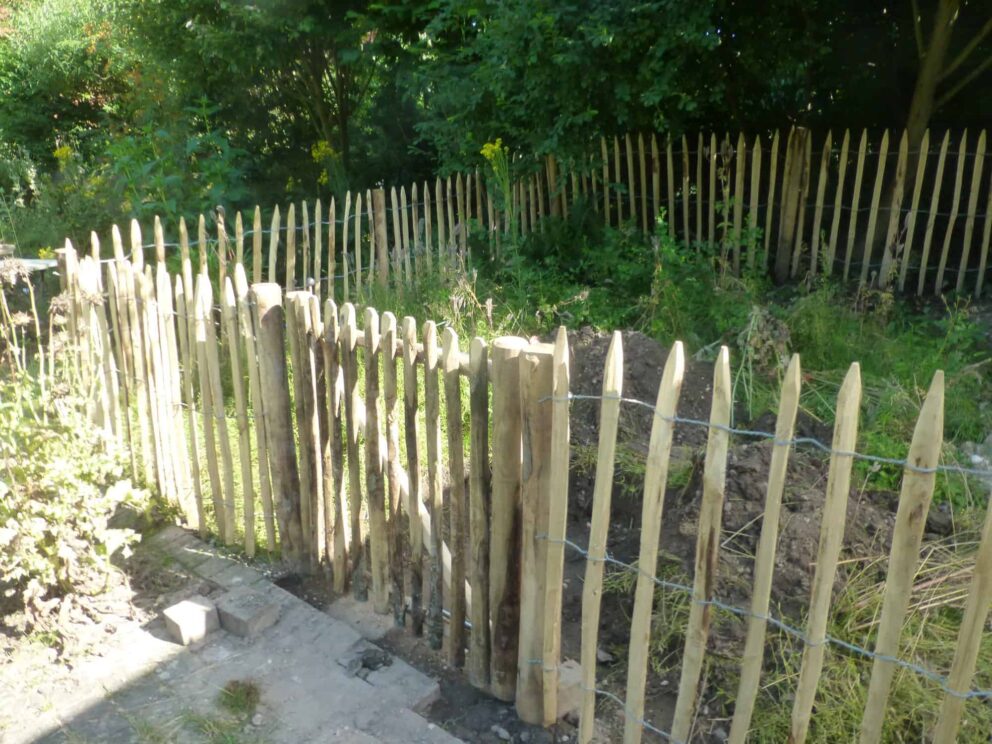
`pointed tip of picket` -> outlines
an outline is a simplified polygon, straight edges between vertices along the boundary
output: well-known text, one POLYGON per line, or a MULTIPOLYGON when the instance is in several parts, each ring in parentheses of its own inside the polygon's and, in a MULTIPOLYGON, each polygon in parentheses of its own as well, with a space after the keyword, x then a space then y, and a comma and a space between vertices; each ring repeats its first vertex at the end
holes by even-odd
POLYGON ((350 302, 346 302, 340 307, 341 325, 354 325, 356 321, 356 310, 354 304, 350 302))
POLYGON ((622 335, 621 331, 614 331, 607 353, 604 368, 604 377, 603 388, 604 394, 617 395, 622 395, 624 354, 622 335))

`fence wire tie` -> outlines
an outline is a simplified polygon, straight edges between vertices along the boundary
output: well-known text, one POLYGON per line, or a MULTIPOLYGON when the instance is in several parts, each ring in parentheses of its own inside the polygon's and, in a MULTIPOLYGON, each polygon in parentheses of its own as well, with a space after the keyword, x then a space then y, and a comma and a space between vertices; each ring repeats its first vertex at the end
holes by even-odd
MULTIPOLYGON (((717 599, 705 599, 691 596, 691 601, 702 606, 711 606, 741 617, 753 618, 765 622, 799 640, 807 647, 833 645, 864 657, 890 663, 908 670, 936 684, 948 695, 965 700, 974 699, 992 699, 992 689, 974 689, 963 692, 955 690, 948 685, 947 678, 925 667, 889 654, 881 654, 826 634, 822 640, 812 640, 802 631, 770 615, 762 614, 728 604, 717 599)), ((546 533, 538 533, 535 538, 551 543, 564 545, 590 560, 604 562, 646 577, 662 588, 691 595, 695 594, 692 587, 661 579, 648 573, 641 568, 618 560, 609 555, 599 558, 591 556, 587 550, 567 538, 560 539, 552 538, 546 533)), ((532 663, 543 664, 543 660, 532 660, 532 663)))
POLYGON ((812 437, 797 437, 786 440, 778 439, 775 433, 733 427, 701 420, 677 416, 668 416, 659 412, 655 405, 641 400, 613 395, 600 396, 594 395, 569 393, 567 397, 545 396, 537 402, 559 402, 605 400, 614 400, 637 405, 652 411, 655 417, 671 423, 679 423, 711 429, 715 429, 732 434, 770 440, 775 446, 786 446, 809 445, 828 454, 857 459, 880 464, 899 466, 911 471, 926 474, 942 472, 988 478, 992 476, 992 470, 986 470, 953 465, 938 465, 931 467, 918 466, 907 460, 860 453, 855 451, 837 450, 812 437))

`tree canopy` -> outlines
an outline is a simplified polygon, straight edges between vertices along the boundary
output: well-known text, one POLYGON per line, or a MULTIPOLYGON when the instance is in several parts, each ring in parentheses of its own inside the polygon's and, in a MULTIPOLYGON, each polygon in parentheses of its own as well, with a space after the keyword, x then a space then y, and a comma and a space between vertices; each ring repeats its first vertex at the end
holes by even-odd
POLYGON ((918 137, 926 126, 979 126, 988 119, 985 91, 992 78, 992 11, 980 0, 901 0, 894 5, 833 0, 693 0, 596 1, 581 0, 15 0, 0 11, 0 187, 8 213, 0 219, 0 239, 16 225, 16 210, 34 208, 70 234, 130 214, 195 212, 221 202, 236 206, 290 196, 327 194, 386 181, 412 180, 479 164, 482 145, 499 137, 517 153, 578 156, 600 136, 627 132, 764 131, 796 124, 820 128, 907 128, 918 137))

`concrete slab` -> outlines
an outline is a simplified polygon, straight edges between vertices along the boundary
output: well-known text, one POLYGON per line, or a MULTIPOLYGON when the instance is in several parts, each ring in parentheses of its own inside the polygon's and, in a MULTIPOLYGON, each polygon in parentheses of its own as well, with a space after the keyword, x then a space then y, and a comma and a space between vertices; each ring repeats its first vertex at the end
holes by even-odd
POLYGON ((217 609, 212 601, 203 596, 195 596, 189 599, 179 602, 165 609, 162 614, 168 631, 172 638, 181 645, 186 646, 192 643, 203 640, 210 632, 217 630, 220 626, 217 609))
POLYGON ((245 638, 253 637, 275 624, 279 616, 280 606, 263 593, 249 586, 234 588, 217 599, 217 612, 222 627, 229 632, 245 638))

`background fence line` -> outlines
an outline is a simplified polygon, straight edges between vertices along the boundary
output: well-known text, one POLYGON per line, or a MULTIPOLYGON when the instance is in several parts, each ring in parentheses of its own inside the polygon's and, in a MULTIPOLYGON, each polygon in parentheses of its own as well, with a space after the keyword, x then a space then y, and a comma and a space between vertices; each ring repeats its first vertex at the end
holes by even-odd
MULTIPOLYGON (((928 131, 920 149, 908 150, 905 133, 826 132, 821 141, 802 128, 760 136, 700 135, 673 141, 656 134, 633 134, 600 141, 599 153, 564 161, 513 156, 506 204, 492 173, 484 177, 478 169, 418 183, 352 191, 323 204, 321 200, 278 206, 265 215, 257 206, 251 219, 227 220, 221 207, 209 219, 200 215, 196 239, 189 241, 180 225, 180 240, 142 242, 140 226, 131 221, 130 259, 143 266, 139 251, 206 247, 222 267, 250 256, 249 276, 254 283, 266 277, 291 289, 304 288, 306 279, 331 277, 346 284, 344 300, 356 299, 364 284, 404 286, 435 267, 462 271, 469 261, 475 232, 484 235, 488 250, 498 257, 504 240, 543 232, 547 218, 567 218, 577 210, 590 210, 607 225, 655 233, 658 214, 664 208, 669 237, 724 259, 733 273, 770 270, 778 281, 826 275, 922 295, 954 290, 981 297, 992 231, 992 169, 986 169, 986 133, 944 133, 937 148, 928 131), (344 261, 348 271, 336 272, 337 261, 344 261)), ((91 254, 99 258, 99 241, 94 234, 91 254)))
MULTIPOLYGON (((655 404, 622 396, 622 339, 616 333, 607 356, 601 396, 570 392, 568 336, 562 327, 553 345, 509 338, 460 340, 453 330, 426 321, 417 340, 417 321, 365 307, 360 327, 355 306, 333 286, 285 290, 274 282, 249 282, 243 249, 236 239, 231 261, 212 271, 202 250, 195 275, 184 228, 179 271, 169 274, 161 225, 156 225, 154 264, 126 259, 119 230, 114 229, 114 260, 100 261, 98 240, 81 260, 70 244, 59 252, 60 276, 69 300, 69 327, 93 422, 130 446, 133 475, 154 485, 202 535, 213 529, 224 543, 252 554, 262 546, 302 572, 325 572, 337 592, 349 591, 427 638, 455 667, 467 665, 473 684, 515 704, 524 721, 554 724, 561 665, 562 574, 565 547, 584 555, 581 740, 588 743, 594 731, 596 696, 623 701, 626 742, 639 742, 644 731, 690 741, 714 608, 747 619, 757 656, 741 660, 760 680, 767 625, 800 639, 805 650, 792 710, 792 741, 806 739, 828 644, 873 661, 869 699, 862 722, 862 741, 880 741, 893 669, 905 669, 940 685, 944 704, 934 723, 935 741, 953 742, 967 701, 992 698, 992 691, 973 687, 975 663, 992 597, 992 509, 979 543, 952 667, 948 675, 898 657, 898 646, 937 472, 992 477, 992 472, 941 464, 943 374, 934 377, 906 458, 885 458, 855 451, 861 376, 855 363, 840 389, 834 440, 829 444, 793 434, 800 365, 795 356, 785 377, 775 433, 733 427, 728 350, 722 348, 715 367, 713 408, 709 422, 677 415, 685 359, 681 344, 672 346, 655 404), (904 469, 881 618, 874 647, 865 648, 826 633, 855 458, 904 469), (807 626, 803 630, 767 612, 778 517, 789 452, 805 444, 829 456, 830 470, 807 626), (722 602, 714 592, 729 436, 762 437, 773 449, 762 533, 750 609, 722 602), (676 426, 707 428, 703 505, 692 585, 662 580, 655 573, 673 433, 676 426), (645 478, 640 554, 636 567, 607 554, 618 415, 621 403, 654 411, 645 478), (675 717, 670 734, 644 720, 648 651, 655 593, 659 587, 692 595, 675 717), (600 602, 605 564, 638 572, 624 698, 596 683, 600 602), (569 408, 574 399, 601 404, 600 438, 588 549, 565 537, 570 461, 569 408), (461 431, 463 390, 468 393, 468 432, 461 431)), ((401 228, 384 276, 407 280, 406 260, 419 237, 401 228)), ((743 741, 750 726, 753 697, 740 690, 730 741, 743 741)), ((335 236, 300 240, 311 267, 326 245, 328 270, 336 265, 335 236)), ((461 249, 455 232, 452 241, 436 258, 453 262, 461 249)), ((140 227, 132 227, 132 246, 141 246, 140 227)), ((364 274, 369 286, 384 274, 364 274)))

